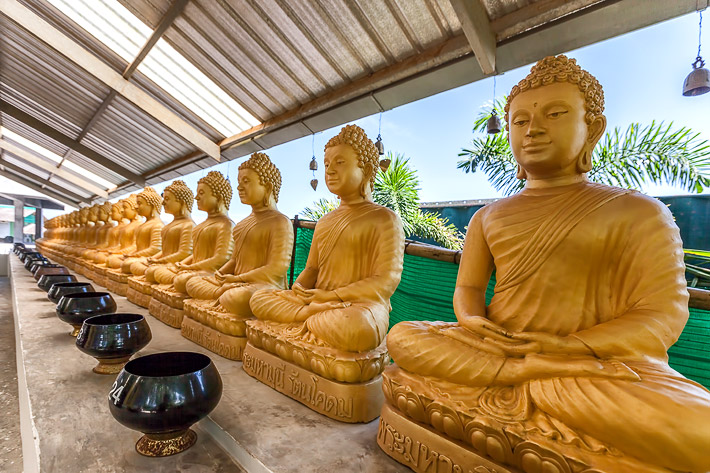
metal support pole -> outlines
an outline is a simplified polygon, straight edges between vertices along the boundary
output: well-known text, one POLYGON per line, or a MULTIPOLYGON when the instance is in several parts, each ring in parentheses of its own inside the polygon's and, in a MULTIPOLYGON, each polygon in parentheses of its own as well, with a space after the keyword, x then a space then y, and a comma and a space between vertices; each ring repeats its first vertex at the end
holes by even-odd
POLYGON ((36 206, 35 211, 35 241, 41 238, 43 233, 43 217, 42 208, 36 206))
POLYGON ((289 277, 289 289, 293 286, 294 279, 295 263, 295 257, 297 241, 298 232, 299 224, 299 218, 297 213, 293 220, 293 224, 294 238, 291 257, 289 277))

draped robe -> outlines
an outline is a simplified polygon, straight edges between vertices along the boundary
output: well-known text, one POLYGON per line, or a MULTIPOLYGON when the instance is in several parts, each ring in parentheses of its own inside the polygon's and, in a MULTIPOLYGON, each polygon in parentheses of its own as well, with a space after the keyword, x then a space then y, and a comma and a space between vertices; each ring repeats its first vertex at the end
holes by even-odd
POLYGON ((152 260, 160 262, 148 265, 146 261, 140 261, 134 262, 131 266, 131 273, 136 276, 145 275, 148 283, 157 283, 153 275, 159 265, 173 263, 181 261, 190 255, 192 251, 192 230, 195 223, 188 217, 176 218, 161 229, 161 251, 152 257, 152 260))
MULTIPOLYGON (((497 279, 495 294, 487 309, 486 318, 513 332, 544 332, 560 336, 572 336, 582 341, 600 363, 623 363, 640 377, 639 382, 599 377, 532 377, 507 393, 529 398, 534 408, 579 433, 585 434, 644 461, 683 471, 710 471, 710 392, 671 369, 667 363, 667 350, 678 338, 689 316, 681 237, 668 209, 660 201, 632 192, 585 182, 564 187, 523 190, 520 194, 484 207, 471 218, 467 238, 483 239, 493 257, 497 279)), ((446 336, 447 329, 469 337, 473 334, 457 324, 404 322, 392 328, 388 337, 388 348, 395 363, 408 372, 423 375, 436 385, 436 378, 471 387, 471 397, 481 397, 497 387, 496 376, 509 359, 446 336)), ((503 418, 511 413, 500 412, 492 414, 503 418)), ((548 427, 534 426, 544 432, 548 427)))
POLYGON ((161 250, 161 236, 164 225, 160 218, 156 217, 148 220, 141 225, 136 231, 136 249, 133 253, 128 254, 121 264, 121 271, 126 274, 131 274, 131 265, 136 262, 144 262, 147 258, 156 254, 161 250))
POLYGON ((227 215, 219 214, 210 217, 195 227, 192 232, 193 252, 188 264, 197 265, 199 269, 189 270, 179 270, 175 264, 158 267, 152 275, 159 284, 172 284, 174 290, 180 293, 185 293, 188 280, 195 276, 207 276, 212 274, 228 260, 231 255, 232 249, 231 229, 233 224, 227 215))
POLYGON ((283 214, 276 210, 267 210, 252 214, 235 225, 233 232, 233 258, 235 266, 232 274, 239 277, 240 287, 229 288, 230 283, 216 284, 213 277, 193 278, 186 285, 187 292, 191 298, 205 300, 219 300, 220 306, 230 313, 237 315, 241 318, 247 318, 252 315, 249 303, 252 294, 259 289, 272 288, 284 289, 287 285, 286 278, 291 256, 293 241, 293 231, 290 220, 283 214))
POLYGON ((249 303, 256 318, 287 324, 300 323, 323 344, 346 351, 361 352, 375 349, 383 340, 389 326, 390 299, 400 281, 403 262, 404 238, 401 221, 395 213, 386 208, 371 202, 364 202, 353 205, 342 205, 319 220, 314 233, 305 271, 299 277, 296 282, 304 281, 304 273, 315 271, 317 275, 314 286, 305 286, 335 292, 343 307, 325 310, 311 315, 304 321, 302 315, 305 303, 291 295, 292 291, 257 291, 249 303))

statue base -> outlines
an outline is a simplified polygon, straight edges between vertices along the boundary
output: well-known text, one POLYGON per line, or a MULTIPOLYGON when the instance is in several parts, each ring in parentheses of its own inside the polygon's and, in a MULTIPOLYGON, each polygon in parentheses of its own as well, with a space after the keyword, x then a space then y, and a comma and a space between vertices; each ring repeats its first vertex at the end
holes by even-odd
POLYGON ((182 336, 207 349, 227 359, 238 361, 242 361, 242 355, 247 343, 247 338, 234 336, 222 333, 193 319, 188 316, 183 318, 181 328, 181 332, 182 336))
POLYGON ((137 305, 145 308, 149 308, 149 305, 152 299, 152 295, 145 294, 129 286, 127 293, 127 299, 131 302, 137 305))
MULTIPOLYGON (((436 471, 443 471, 467 473, 520 473, 520 470, 498 464, 483 457, 464 444, 444 437, 440 433, 425 425, 407 418, 400 413, 388 403, 385 403, 381 412, 377 437, 377 443, 384 452, 395 460, 418 473, 426 473, 436 471)), ((538 472, 556 471, 543 468, 538 472)))
POLYGON ((281 359, 261 349, 254 347, 251 343, 247 343, 242 359, 245 372, 263 383, 301 403, 319 413, 338 421, 350 423, 369 422, 378 416, 384 402, 382 387, 382 379, 380 375, 369 381, 362 383, 341 383, 324 378, 293 363, 281 359))
POLYGON ((150 314, 162 322, 174 328, 181 328, 184 316, 184 311, 181 309, 177 309, 169 305, 154 298, 151 298, 148 308, 150 314))
POLYGON ((128 279, 131 274, 122 273, 120 269, 116 269, 112 270, 108 270, 106 273, 106 288, 110 291, 121 296, 126 296, 128 289, 128 279))

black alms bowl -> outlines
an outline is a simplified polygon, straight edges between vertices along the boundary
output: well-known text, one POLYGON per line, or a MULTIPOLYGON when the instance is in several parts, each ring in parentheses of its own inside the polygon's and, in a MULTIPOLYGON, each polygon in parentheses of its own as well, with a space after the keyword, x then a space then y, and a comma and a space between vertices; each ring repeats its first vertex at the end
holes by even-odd
POLYGON ((25 247, 24 243, 19 243, 19 242, 17 243, 13 243, 13 251, 15 254, 19 254, 19 250, 21 249, 25 249, 25 247))
POLYGON ((21 250, 20 259, 23 263, 25 263, 27 258, 31 256, 38 257, 36 256, 42 257, 41 253, 34 251, 26 249, 21 250))
POLYGON ((25 269, 30 270, 31 266, 36 262, 43 261, 48 261, 45 257, 38 253, 34 254, 36 255, 30 255, 25 258, 24 265, 25 269))
POLYGON ((53 284, 48 292, 48 299, 54 303, 57 304, 64 295, 78 293, 94 292, 95 291, 93 287, 90 283, 74 282, 69 282, 65 283, 57 283, 53 284))
POLYGON ((150 341, 152 337, 149 325, 142 315, 129 313, 113 313, 91 317, 85 320, 76 339, 76 345, 79 350, 97 359, 99 363, 92 371, 101 374, 118 374, 131 356, 146 346, 150 341))
POLYGON ((34 277, 37 282, 44 275, 58 275, 71 274, 68 268, 64 266, 53 264, 43 266, 39 267, 34 273, 34 277))
POLYGON ((85 292, 85 293, 65 294, 59 301, 56 308, 56 312, 59 319, 73 326, 74 329, 71 335, 76 337, 84 321, 88 318, 93 316, 114 313, 117 307, 116 303, 110 293, 104 292, 85 292))
POLYGON ((216 368, 208 356, 192 352, 166 352, 140 357, 128 362, 118 376, 108 396, 110 412, 118 422, 127 427, 145 434, 136 444, 137 452, 147 456, 168 456, 185 450, 195 443, 196 435, 189 427, 214 410, 220 399, 222 392, 222 380, 216 368))
POLYGON ((32 274, 35 275, 36 271, 41 267, 48 267, 59 266, 52 263, 47 260, 38 260, 40 261, 35 261, 31 264, 29 269, 32 274))
POLYGON ((69 274, 49 274, 41 276, 37 284, 38 287, 46 292, 50 290, 52 285, 57 283, 74 282, 78 282, 77 278, 73 275, 69 274))

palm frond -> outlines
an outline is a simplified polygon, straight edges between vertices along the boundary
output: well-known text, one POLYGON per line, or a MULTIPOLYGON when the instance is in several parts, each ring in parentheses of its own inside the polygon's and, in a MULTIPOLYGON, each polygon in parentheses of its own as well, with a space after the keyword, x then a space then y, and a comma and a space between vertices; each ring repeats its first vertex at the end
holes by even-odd
POLYGON ((590 180, 611 185, 638 189, 648 182, 676 185, 690 192, 700 192, 710 185, 710 142, 699 139, 700 135, 685 127, 673 130, 673 122, 667 125, 653 121, 650 125, 643 127, 637 123, 631 124, 624 133, 618 127, 607 133, 593 152, 593 167, 589 175, 590 180))
POLYGON ((463 149, 457 156, 466 158, 457 163, 457 167, 467 173, 473 173, 480 170, 487 175, 489 180, 494 187, 506 195, 510 195, 522 189, 524 182, 516 178, 517 165, 508 142, 506 133, 499 133, 494 135, 488 135, 484 138, 477 138, 473 140, 470 149, 463 149))
POLYGON ((307 219, 316 221, 323 217, 323 216, 331 211, 336 209, 339 205, 339 201, 335 199, 328 199, 322 198, 313 203, 312 207, 307 207, 300 213, 307 219))

